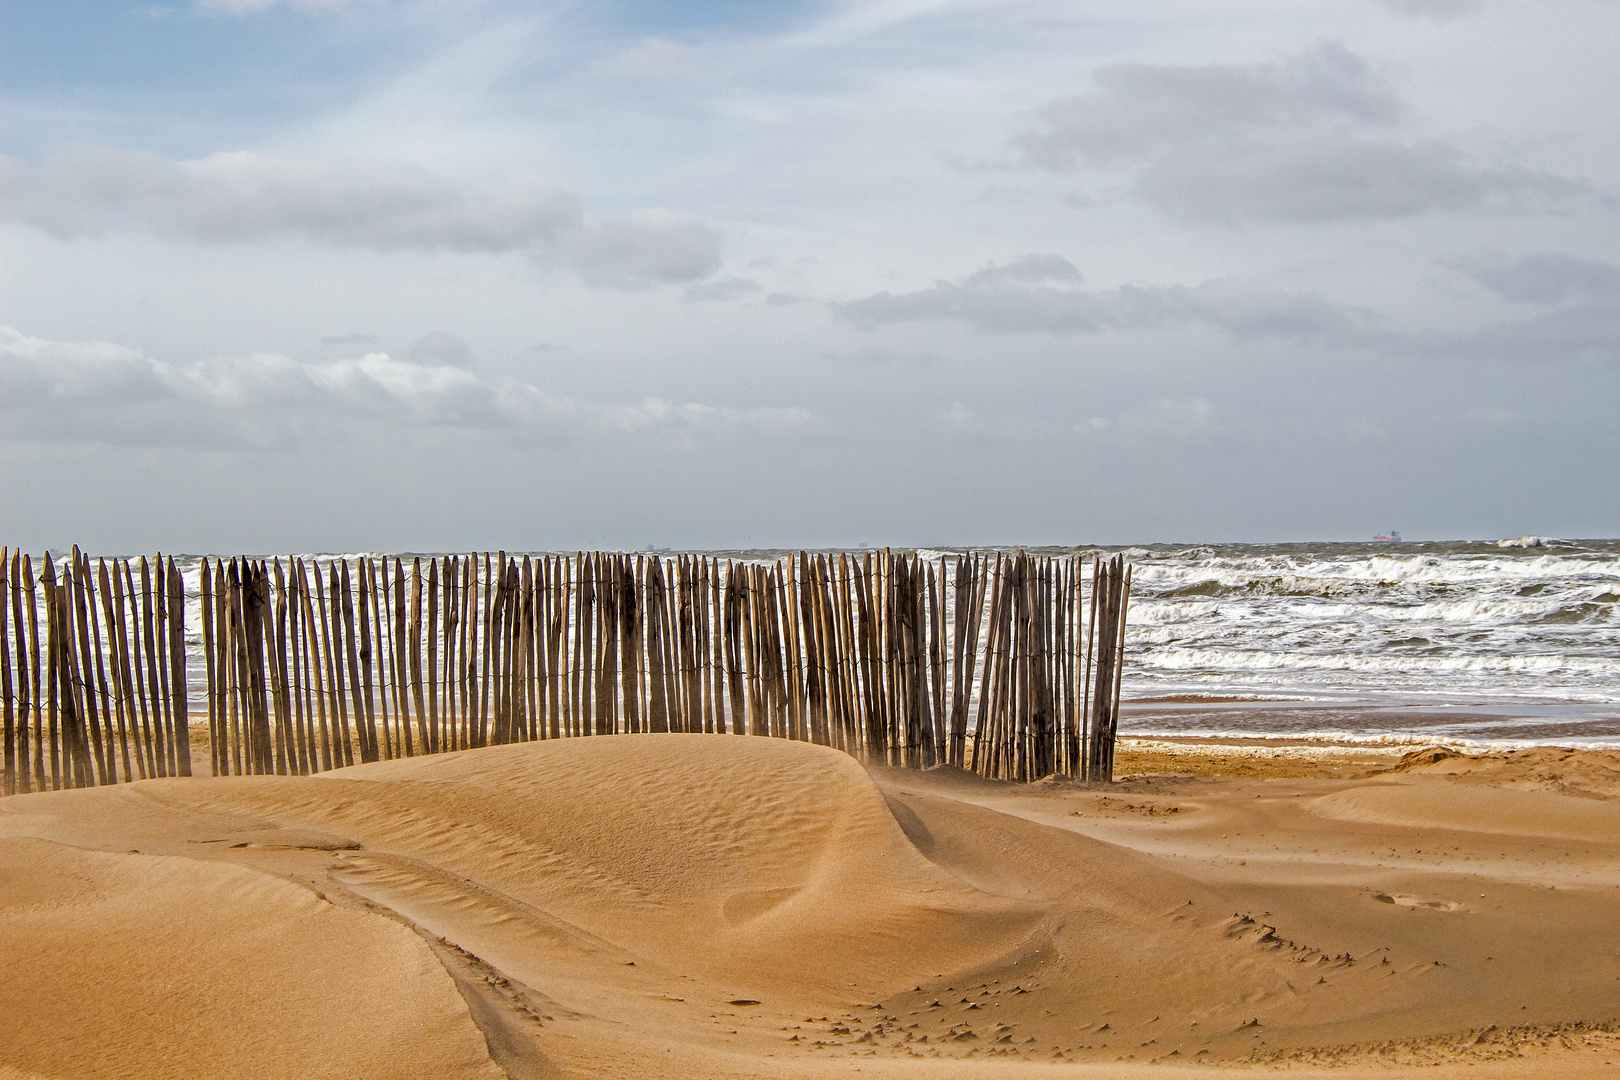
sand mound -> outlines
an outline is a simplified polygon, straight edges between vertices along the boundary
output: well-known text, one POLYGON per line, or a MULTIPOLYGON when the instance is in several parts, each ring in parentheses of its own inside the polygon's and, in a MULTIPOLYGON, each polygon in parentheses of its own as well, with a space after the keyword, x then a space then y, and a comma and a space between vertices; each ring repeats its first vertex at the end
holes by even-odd
POLYGON ((1391 771, 1446 776, 1486 786, 1548 791, 1591 798, 1620 799, 1620 751, 1585 751, 1554 747, 1538 747, 1512 751, 1470 755, 1445 747, 1432 747, 1405 754, 1391 771))
POLYGON ((1168 781, 1118 793, 1059 784, 1027 789, 952 771, 867 770, 835 750, 770 739, 672 735, 564 740, 365 765, 317 777, 168 780, 0 800, 0 956, 4 957, 0 1069, 17 1075, 672 1076, 961 1075, 961 1058, 1006 1070, 1039 1062, 1110 1077, 1136 1063, 1260 1058, 1335 1061, 1374 1041, 1429 1040, 1462 1066, 1461 1031, 1612 1020, 1620 961, 1587 946, 1615 921, 1615 804, 1543 790, 1483 790, 1414 768, 1368 780, 1168 781), (1435 829, 1449 830, 1445 862, 1403 852, 1435 829), (1557 842, 1566 862, 1536 861, 1537 846, 1557 842))

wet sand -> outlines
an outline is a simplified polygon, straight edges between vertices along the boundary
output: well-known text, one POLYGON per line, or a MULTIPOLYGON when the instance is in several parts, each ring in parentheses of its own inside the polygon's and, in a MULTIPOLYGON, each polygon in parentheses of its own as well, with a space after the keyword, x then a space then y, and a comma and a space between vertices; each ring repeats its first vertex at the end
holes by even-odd
POLYGON ((1620 755, 1543 750, 1485 758, 1201 740, 1121 741, 1118 783, 1102 789, 1055 779, 1021 787, 951 770, 868 769, 837 751, 771 739, 676 735, 576 739, 366 765, 319 776, 172 780, 0 799, 0 1076, 708 1077, 1229 1076, 1289 1069, 1335 1076, 1620 1076, 1620 755))

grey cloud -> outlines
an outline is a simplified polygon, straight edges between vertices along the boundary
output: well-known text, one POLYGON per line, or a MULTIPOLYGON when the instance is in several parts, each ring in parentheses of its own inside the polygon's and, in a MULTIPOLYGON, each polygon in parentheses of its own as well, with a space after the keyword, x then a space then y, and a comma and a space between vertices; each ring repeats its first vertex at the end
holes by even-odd
POLYGON ((695 219, 662 210, 588 216, 580 227, 565 237, 563 246, 574 269, 589 283, 619 287, 633 287, 650 283, 692 281, 714 272, 719 266, 719 238, 712 229, 695 219))
POLYGON ((447 366, 465 368, 471 367, 473 362, 472 350, 466 341, 456 335, 441 331, 430 331, 407 350, 406 357, 411 361, 430 366, 447 366))
POLYGON ((894 366, 910 367, 920 370, 929 370, 939 367, 938 357, 929 353, 902 353, 881 349, 869 349, 854 353, 823 352, 822 359, 836 363, 875 368, 894 366))
POLYGON ((1587 301, 1620 298, 1620 268, 1607 262, 1554 253, 1543 253, 1509 260, 1501 256, 1483 256, 1464 259, 1443 260, 1446 264, 1467 273, 1499 295, 1509 300, 1538 303, 1553 303, 1581 300, 1587 301))
POLYGON ((1098 292, 1079 288, 1080 272, 1058 255, 1026 256, 1003 266, 992 265, 957 282, 939 281, 927 289, 904 293, 885 292, 831 306, 835 316, 864 328, 905 322, 960 321, 987 333, 1094 333, 1109 330, 1143 330, 1192 325, 1208 326, 1241 338, 1270 336, 1349 342, 1368 340, 1367 313, 1338 306, 1318 296, 1288 292, 1243 282, 1216 280, 1193 286, 1128 285, 1098 292))
POLYGON ((1075 432, 1086 436, 1181 442, 1204 442, 1230 437, 1235 433, 1211 402, 1201 397, 1184 399, 1160 399, 1147 406, 1108 417, 1096 417, 1074 427, 1075 432))
POLYGON ((1013 144, 1033 163, 1049 169, 1065 169, 1081 159, 1098 165, 1121 158, 1134 158, 1193 140, 1230 137, 1244 132, 1328 121, 1391 123, 1400 115, 1400 104, 1391 87, 1363 60, 1338 44, 1328 44, 1280 62, 1252 65, 1167 66, 1129 63, 1104 66, 1095 71, 1093 93, 1056 101, 1039 110, 1040 128, 1017 134, 1013 144))
POLYGON ((1121 167, 1132 173, 1131 190, 1149 202, 1181 217, 1221 221, 1261 220, 1303 222, 1403 217, 1428 212, 1524 212, 1561 209, 1592 192, 1591 183, 1517 165, 1480 161, 1446 142, 1402 140, 1392 134, 1404 110, 1392 86, 1372 65, 1338 44, 1326 44, 1288 59, 1268 64, 1188 66, 1121 64, 1098 69, 1091 93, 1054 102, 1039 111, 1040 126, 1015 135, 1012 143, 1029 165, 1046 169, 1121 167))
POLYGON ((1608 301, 1576 304, 1522 320, 1491 323, 1472 333, 1431 337, 1422 342, 1433 352, 1474 359, 1494 359, 1518 362, 1554 362, 1585 361, 1612 365, 1620 360, 1620 297, 1608 301))
POLYGON ((1407 145, 1392 142, 1309 134, 1195 149, 1156 160, 1138 176, 1137 191, 1166 210, 1190 218, 1303 222, 1402 217, 1430 211, 1484 210, 1502 212, 1556 208, 1591 190, 1587 183, 1517 166, 1491 167, 1471 160, 1454 148, 1438 143, 1407 145))
POLYGON ((526 251, 570 267, 591 283, 626 287, 661 281, 689 281, 710 273, 718 263, 718 237, 704 223, 663 210, 587 215, 573 195, 527 177, 490 189, 466 186, 410 163, 327 159, 295 160, 238 152, 179 162, 151 152, 74 145, 53 150, 39 165, 0 157, 0 179, 10 194, 9 215, 63 239, 99 235, 123 229, 143 229, 164 236, 207 243, 291 237, 334 246, 380 250, 526 251))
POLYGON ((1483 7, 1481 0, 1375 0, 1378 5, 1398 14, 1412 16, 1439 18, 1451 18, 1475 13, 1483 7))
POLYGON ((699 283, 686 287, 683 294, 688 301, 697 302, 707 301, 722 302, 741 300, 758 294, 763 291, 762 287, 756 280, 733 277, 699 283))
MULTIPOLYGON (((435 358, 397 359, 381 353, 328 362, 301 362, 273 352, 175 366, 114 344, 49 341, 0 326, 0 407, 10 436, 50 442, 97 442, 118 445, 187 445, 207 447, 280 446, 327 439, 361 421, 398 431, 425 428, 506 430, 521 437, 562 438, 588 430, 656 434, 687 443, 701 436, 748 430, 790 431, 810 423, 811 414, 799 407, 730 408, 648 397, 632 404, 591 403, 548 394, 531 384, 512 380, 489 380, 435 358)), ((460 339, 429 334, 428 348, 447 348, 460 339)))
POLYGON ((964 281, 965 285, 975 288, 986 288, 1054 283, 1077 284, 1083 279, 1081 273, 1069 260, 1054 254, 1029 254, 1016 257, 1005 265, 990 264, 968 276, 964 281))

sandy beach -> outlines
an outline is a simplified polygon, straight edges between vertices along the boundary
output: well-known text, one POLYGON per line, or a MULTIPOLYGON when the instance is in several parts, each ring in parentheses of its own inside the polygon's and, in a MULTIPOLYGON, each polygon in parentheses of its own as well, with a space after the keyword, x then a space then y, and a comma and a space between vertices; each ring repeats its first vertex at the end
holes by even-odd
POLYGON ((1016 786, 952 770, 869 769, 835 750, 782 740, 700 734, 547 741, 365 765, 312 777, 195 778, 19 796, 0 801, 0 1075, 222 1077, 878 1077, 1236 1075, 1280 1069, 1337 1076, 1620 1076, 1620 754, 1542 749, 1481 757, 1255 741, 1121 739, 1116 785, 1089 788, 1058 780, 1016 786))

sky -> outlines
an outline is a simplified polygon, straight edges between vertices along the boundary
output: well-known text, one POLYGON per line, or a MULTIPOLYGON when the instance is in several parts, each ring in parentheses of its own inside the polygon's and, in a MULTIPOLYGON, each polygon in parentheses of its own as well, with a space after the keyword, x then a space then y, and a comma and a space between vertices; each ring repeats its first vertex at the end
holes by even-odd
POLYGON ((1616 0, 1000 0, 520 3, 509 0, 0 0, 0 535, 12 545, 124 552, 446 551, 1357 540, 1394 528, 1410 539, 1620 536, 1620 6, 1616 0))

